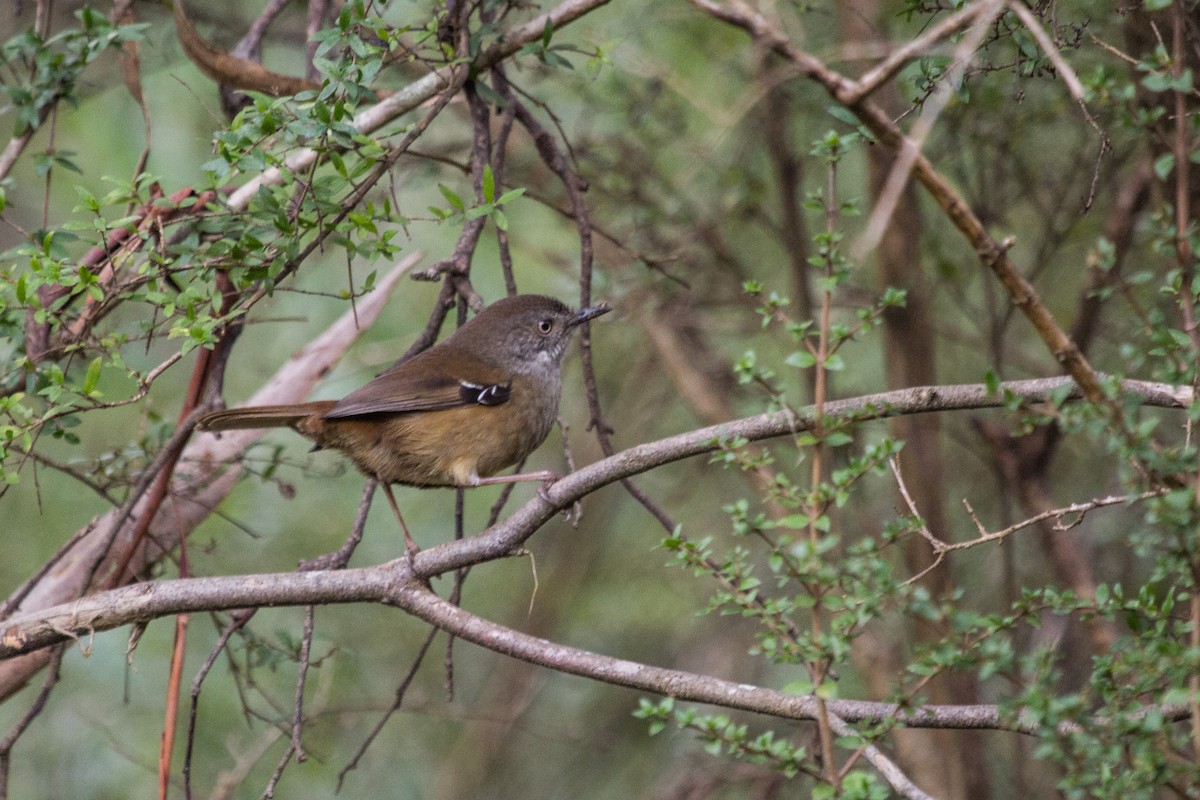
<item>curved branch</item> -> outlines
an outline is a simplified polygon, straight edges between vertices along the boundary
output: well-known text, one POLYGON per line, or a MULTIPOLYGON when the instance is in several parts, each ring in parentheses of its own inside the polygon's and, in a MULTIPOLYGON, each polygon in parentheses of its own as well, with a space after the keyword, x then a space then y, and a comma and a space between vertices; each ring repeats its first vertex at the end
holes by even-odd
MULTIPOLYGON (((775 717, 800 720, 817 720, 819 702, 817 696, 788 694, 775 690, 684 671, 658 667, 603 655, 559 644, 514 630, 477 616, 441 598, 419 582, 411 581, 400 586, 393 601, 406 611, 458 637, 493 651, 565 673, 678 699, 755 712, 775 717)), ((859 735, 847 720, 879 720, 904 716, 896 705, 853 701, 824 701, 832 727, 839 736, 859 735), (865 705, 884 715, 861 715, 865 705)), ((931 797, 913 784, 895 764, 874 745, 863 746, 863 755, 903 797, 927 800, 931 797)))
MULTIPOLYGON (((133 585, 100 593, 35 614, 12 619, 0 634, 0 658, 7 658, 71 639, 80 640, 105 630, 175 614, 250 607, 365 602, 389 604, 462 638, 498 653, 569 674, 688 701, 754 712, 783 719, 810 720, 817 718, 816 696, 790 694, 776 690, 612 657, 539 638, 479 617, 437 596, 411 570, 405 557, 382 565, 352 569, 179 579, 133 585)), ((1035 736, 1040 731, 1036 721, 1019 716, 1016 720, 1002 716, 996 705, 934 705, 906 707, 894 703, 841 699, 827 701, 828 710, 846 723, 894 721, 908 727, 1006 730, 1035 736)), ((1170 719, 1187 713, 1186 707, 1155 707, 1170 719)))
MULTIPOLYGON (((406 563, 400 573, 395 562, 378 567, 332 572, 214 578, 141 584, 39 609, 30 601, 0 629, 0 659, 9 659, 68 639, 173 613, 273 605, 395 601, 389 588, 409 571, 406 563)), ((721 444, 739 440, 754 441, 800 432, 813 426, 814 412, 810 407, 792 414, 780 412, 739 419, 635 446, 570 473, 502 521, 476 536, 447 542, 416 554, 411 570, 419 580, 508 556, 562 508, 606 485, 674 461, 716 450, 721 444)), ((823 418, 862 421, 882 419, 907 414, 1001 407, 1014 395, 1028 403, 1045 401, 1065 387, 1077 399, 1082 391, 1066 377, 1006 382, 993 394, 982 383, 911 388, 825 403, 823 418)), ((1191 388, 1133 380, 1122 382, 1123 391, 1150 406, 1181 408, 1191 403, 1191 388)), ((852 721, 862 716, 835 711, 852 721)))
MULTIPOLYGON (((714 451, 724 443, 738 440, 757 441, 810 430, 816 417, 813 407, 805 407, 793 413, 784 411, 733 420, 632 447, 568 474, 508 517, 482 534, 460 541, 439 545, 419 553, 414 564, 418 575, 429 577, 506 556, 525 541, 559 509, 567 507, 600 487, 678 460, 714 451)), ((1045 402, 1061 391, 1068 391, 1067 399, 1081 399, 1083 392, 1070 376, 1003 382, 996 393, 990 393, 984 384, 969 384, 915 387, 827 402, 822 411, 827 424, 833 420, 869 421, 919 413, 1004 407, 1013 396, 1025 403, 1045 402)), ((1192 401, 1192 388, 1145 381, 1128 380, 1121 383, 1122 391, 1145 405, 1172 408, 1184 408, 1192 401)))
POLYGON ((271 71, 256 62, 217 49, 202 38, 187 15, 183 0, 174 0, 174 18, 178 37, 186 55, 205 75, 219 83, 243 90, 260 92, 275 97, 297 94, 304 91, 318 91, 322 88, 320 83, 271 71))

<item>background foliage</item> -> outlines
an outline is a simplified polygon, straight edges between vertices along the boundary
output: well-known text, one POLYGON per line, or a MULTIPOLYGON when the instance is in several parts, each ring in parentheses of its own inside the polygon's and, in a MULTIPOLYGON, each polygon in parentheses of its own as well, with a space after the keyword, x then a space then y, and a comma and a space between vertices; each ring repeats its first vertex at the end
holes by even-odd
MULTIPOLYGON (((1185 2, 768 3, 640 2, 310 3, 307 8, 194 1, 181 5, 26 2, 0 10, 0 115, 9 144, 0 154, 0 446, 4 483, 3 618, 38 613, 41 587, 65 574, 100 513, 125 508, 128 520, 79 575, 78 595, 140 580, 285 572, 342 546, 355 521, 364 481, 333 454, 309 454, 300 437, 276 431, 244 451, 245 480, 194 530, 168 498, 196 496, 218 473, 182 450, 195 408, 244 401, 304 344, 368 298, 396 262, 420 251, 425 259, 313 395, 340 397, 481 305, 514 290, 613 304, 567 369, 562 431, 533 460, 562 473, 628 447, 764 411, 793 415, 792 432, 765 442, 712 436, 712 451, 588 493, 578 517, 555 517, 524 545, 533 554, 434 579, 433 588, 481 618, 583 650, 811 700, 804 714, 687 702, 667 683, 635 692, 587 660, 581 678, 448 639, 392 607, 360 604, 193 614, 186 635, 163 619, 136 630, 136 650, 117 632, 0 663, 0 789, 18 797, 122 797, 150 790, 157 770, 195 797, 390 795, 420 797, 1196 797, 1200 779, 1200 551, 1197 530, 1196 380, 1197 4, 1185 2), (920 386, 903 413, 855 403, 860 395, 920 386), (170 765, 156 764, 165 711, 176 736, 170 765), (1001 383, 1066 374, 1050 391, 1001 383), (1165 394, 1122 377, 1170 384, 1165 394)), ((423 548, 479 532, 536 494, 469 490, 457 519, 455 491, 400 492, 408 522, 423 548)), ((401 553, 394 519, 373 507, 350 566, 380 565, 401 553)))

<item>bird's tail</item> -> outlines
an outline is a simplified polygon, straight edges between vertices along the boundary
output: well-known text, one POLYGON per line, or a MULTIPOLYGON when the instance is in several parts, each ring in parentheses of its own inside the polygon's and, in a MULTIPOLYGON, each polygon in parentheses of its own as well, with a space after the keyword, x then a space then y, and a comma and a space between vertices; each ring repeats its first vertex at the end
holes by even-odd
POLYGON ((315 401, 306 403, 271 406, 257 406, 234 408, 214 412, 201 417, 196 424, 196 429, 202 431, 216 431, 278 427, 294 427, 297 422, 305 418, 325 413, 335 405, 334 401, 315 401))

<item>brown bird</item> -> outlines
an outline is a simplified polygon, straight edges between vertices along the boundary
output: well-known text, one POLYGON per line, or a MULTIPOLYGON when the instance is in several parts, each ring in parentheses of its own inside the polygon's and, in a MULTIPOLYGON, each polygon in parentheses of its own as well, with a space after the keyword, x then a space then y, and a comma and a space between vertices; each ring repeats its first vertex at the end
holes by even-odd
POLYGON ((558 476, 547 471, 498 476, 494 473, 522 461, 546 439, 557 417, 561 388, 561 365, 574 328, 610 310, 606 304, 574 310, 553 298, 537 295, 518 295, 497 301, 480 312, 446 340, 388 370, 341 400, 227 409, 200 417, 196 428, 207 431, 288 426, 315 442, 316 449, 331 448, 347 454, 364 474, 379 481, 403 529, 410 552, 416 550, 389 485, 395 483, 419 487, 465 487, 521 481, 554 481, 558 476))

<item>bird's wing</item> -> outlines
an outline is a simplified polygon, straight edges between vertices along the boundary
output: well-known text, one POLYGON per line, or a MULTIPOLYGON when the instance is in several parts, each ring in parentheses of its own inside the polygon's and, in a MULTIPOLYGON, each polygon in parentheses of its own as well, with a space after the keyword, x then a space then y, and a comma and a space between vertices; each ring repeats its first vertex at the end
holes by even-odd
POLYGON ((511 393, 511 383, 499 381, 496 369, 468 357, 447 359, 431 350, 391 369, 336 403, 323 417, 327 419, 338 419, 367 415, 438 410, 473 405, 497 405, 507 401, 511 393))

